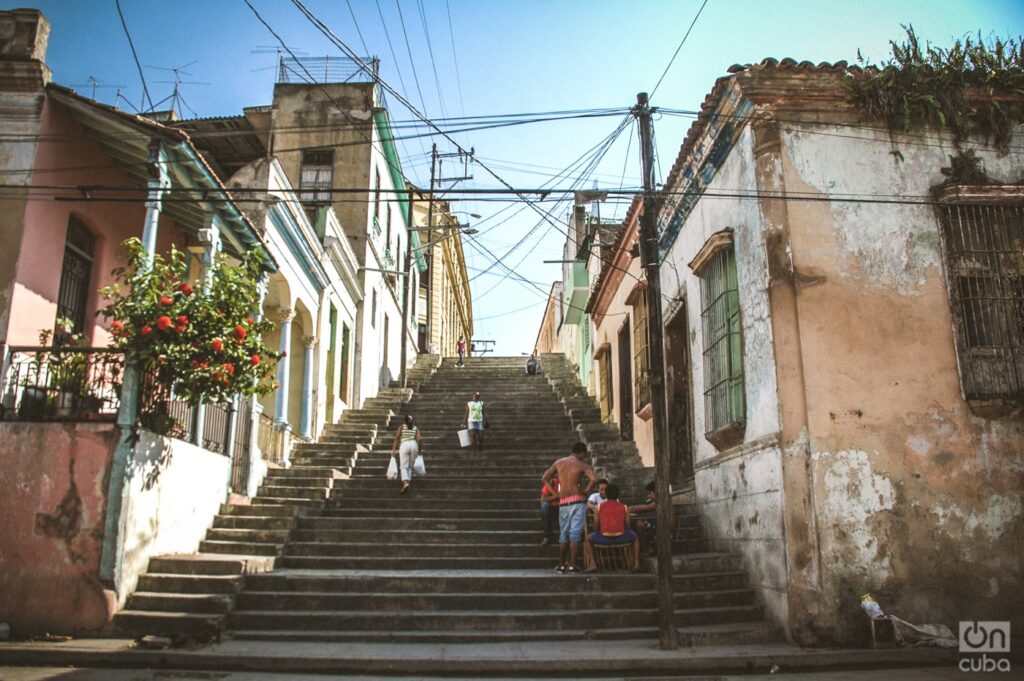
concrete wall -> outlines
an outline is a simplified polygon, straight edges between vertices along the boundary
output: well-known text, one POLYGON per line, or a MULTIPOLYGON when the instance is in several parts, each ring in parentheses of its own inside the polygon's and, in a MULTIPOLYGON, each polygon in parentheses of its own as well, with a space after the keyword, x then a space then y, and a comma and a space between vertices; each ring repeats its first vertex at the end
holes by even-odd
POLYGON ((102 546, 107 487, 111 459, 118 432, 113 424, 68 424, 0 423, 0 551, 0 621, 10 623, 14 637, 26 637, 47 631, 65 633, 95 631, 105 626, 117 608, 116 597, 99 583, 98 574, 102 546))
POLYGON ((135 588, 139 575, 145 572, 150 558, 157 555, 195 552, 228 493, 231 462, 227 457, 202 449, 184 441, 160 436, 140 429, 134 457, 130 464, 123 512, 127 520, 121 576, 116 587, 121 606, 135 588))
MULTIPOLYGON (((626 304, 627 297, 640 280, 644 280, 645 275, 639 258, 633 258, 629 263, 619 285, 616 289, 605 313, 595 327, 593 346, 595 350, 606 344, 609 345, 612 369, 612 405, 610 422, 620 424, 620 401, 622 377, 619 362, 619 332, 624 323, 628 323, 631 355, 637 344, 633 334, 633 307, 626 304)), ((645 419, 635 414, 635 397, 634 410, 631 417, 634 441, 644 466, 654 466, 653 426, 651 419, 645 419)), ((600 400, 599 380, 596 379, 600 370, 599 362, 594 362, 594 370, 597 396, 600 400)), ((631 356, 630 361, 631 376, 635 378, 635 367, 631 356)))
MULTIPOLYGON (((780 427, 772 330, 767 291, 767 267, 761 218, 755 201, 700 200, 680 232, 661 269, 663 293, 670 298, 686 297, 693 380, 695 496, 709 540, 717 548, 740 554, 769 617, 780 623, 787 622, 787 570, 782 509, 784 501, 781 471, 781 454, 777 438, 780 427), (740 298, 747 419, 744 443, 721 453, 704 437, 705 425, 703 346, 700 279, 687 266, 710 236, 726 228, 733 228, 740 298)), ((707 191, 753 191, 757 188, 752 157, 753 135, 749 130, 741 135, 707 191)))
MULTIPOLYGON (((1015 628, 1024 627, 1019 603, 1024 603, 1024 462, 1024 425, 1019 418, 993 419, 973 415, 961 395, 936 214, 931 206, 792 201, 788 208, 789 244, 794 271, 813 284, 800 288, 797 297, 814 506, 821 577, 819 596, 809 604, 818 633, 827 638, 849 640, 863 634, 863 622, 854 604, 859 593, 873 591, 885 609, 910 620, 954 624, 963 619, 1013 619, 1015 628)), ((786 190, 820 196, 843 194, 922 196, 946 178, 939 172, 955 149, 948 141, 932 136, 927 145, 895 138, 905 162, 893 163, 889 136, 856 128, 838 128, 833 135, 819 135, 820 128, 793 126, 782 135, 781 170, 786 190)), ((1019 128, 1006 157, 982 148, 978 152, 991 179, 1017 183, 1024 172, 1023 135, 1019 128)))
MULTIPOLYGON (((27 237, 21 241, 18 253, 15 281, 12 289, 7 341, 12 344, 36 345, 39 329, 54 327, 62 267, 62 257, 69 219, 73 216, 80 220, 96 239, 92 273, 91 293, 87 303, 85 332, 92 345, 106 345, 108 336, 94 313, 105 304, 98 292, 99 288, 112 282, 110 271, 122 263, 119 246, 128 237, 141 235, 145 211, 141 203, 90 201, 41 201, 29 201, 23 214, 27 237)), ((33 174, 33 184, 106 184, 120 186, 134 183, 133 179, 113 166, 114 162, 92 141, 61 105, 45 100, 39 132, 42 136, 35 159, 27 165, 42 168, 70 168, 64 171, 33 174)), ((169 218, 162 217, 159 224, 158 249, 165 253, 173 243, 183 250, 186 242, 184 235, 169 218)))

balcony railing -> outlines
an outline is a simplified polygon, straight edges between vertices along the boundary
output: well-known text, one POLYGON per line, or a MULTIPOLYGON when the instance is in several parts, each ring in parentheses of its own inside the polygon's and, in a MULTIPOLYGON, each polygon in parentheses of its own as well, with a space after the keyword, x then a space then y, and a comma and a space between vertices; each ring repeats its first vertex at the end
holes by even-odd
POLYGON ((373 236, 376 238, 380 236, 382 232, 378 216, 374 215, 372 221, 373 236))
POLYGON ((120 391, 124 365, 123 353, 109 348, 8 346, 4 352, 0 382, 0 418, 7 420, 48 421, 114 420, 120 405, 120 391))
POLYGON ((284 443, 283 438, 284 432, 276 427, 273 419, 266 415, 260 413, 258 424, 257 441, 262 457, 267 463, 280 464, 284 458, 284 443))
POLYGON ((384 251, 382 259, 383 263, 386 268, 393 268, 395 265, 395 259, 390 248, 388 246, 384 251))

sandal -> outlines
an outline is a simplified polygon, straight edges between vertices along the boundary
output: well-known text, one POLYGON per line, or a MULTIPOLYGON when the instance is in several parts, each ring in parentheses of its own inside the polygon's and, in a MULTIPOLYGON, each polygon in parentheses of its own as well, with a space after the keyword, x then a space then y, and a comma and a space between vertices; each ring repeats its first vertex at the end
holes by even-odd
POLYGON ((405 494, 409 491, 411 485, 407 484, 402 487, 400 494, 404 495, 405 494))

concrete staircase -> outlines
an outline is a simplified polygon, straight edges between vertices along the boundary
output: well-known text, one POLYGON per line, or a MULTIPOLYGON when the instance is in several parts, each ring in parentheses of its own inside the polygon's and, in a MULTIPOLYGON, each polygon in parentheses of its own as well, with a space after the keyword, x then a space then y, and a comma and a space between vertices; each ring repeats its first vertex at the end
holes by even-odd
MULTIPOLYGON (((241 590, 231 592, 226 622, 230 637, 249 640, 450 643, 655 638, 657 597, 653 574, 558 575, 551 571, 557 563, 557 546, 541 546, 538 502, 541 472, 555 459, 566 454, 584 429, 594 425, 593 400, 552 383, 561 380, 557 358, 548 358, 552 374, 525 376, 521 358, 472 358, 460 369, 450 359, 416 374, 417 392, 394 412, 388 403, 370 403, 295 457, 295 467, 259 505, 297 508, 282 549, 276 542, 274 570, 245 574, 241 590), (414 479, 411 493, 399 495, 400 483, 384 479, 394 430, 406 413, 413 415, 422 432, 428 476, 414 479), (473 391, 481 392, 490 426, 483 452, 459 448, 456 432, 473 391), (294 480, 313 480, 302 471, 333 471, 330 488, 296 484, 294 480), (308 500, 295 489, 315 489, 315 503, 277 503, 277 499, 308 500)), ((765 623, 737 556, 708 552, 698 517, 686 506, 680 522, 686 538, 674 559, 677 625, 688 645, 778 641, 779 630, 765 623)), ((638 468, 639 460, 615 436, 600 462, 610 474, 638 468)))
MULTIPOLYGON (((411 397, 412 390, 390 388, 365 401, 364 408, 346 411, 340 423, 327 427, 319 443, 296 445, 292 453, 292 467, 271 469, 249 504, 223 504, 197 553, 153 557, 125 606, 114 618, 115 628, 133 635, 154 634, 206 640, 219 637, 247 576, 273 570, 301 519, 320 510, 329 499, 337 482, 349 478, 360 455, 369 451, 400 405, 411 397)), ((437 356, 425 358, 415 366, 419 376, 428 376, 441 360, 437 356)))

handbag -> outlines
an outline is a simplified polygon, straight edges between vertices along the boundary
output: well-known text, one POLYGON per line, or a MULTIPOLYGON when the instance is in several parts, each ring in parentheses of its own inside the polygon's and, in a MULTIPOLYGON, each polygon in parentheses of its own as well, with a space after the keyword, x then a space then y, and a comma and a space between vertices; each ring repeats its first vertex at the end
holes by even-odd
POLYGON ((485 419, 483 424, 484 428, 485 429, 489 429, 490 427, 489 421, 485 419))
POLYGON ((413 465, 413 470, 416 475, 422 476, 426 476, 426 469, 424 460, 422 455, 418 454, 415 459, 413 465))
POLYGON ((386 474, 386 478, 389 480, 394 480, 398 478, 398 465, 396 457, 392 456, 389 463, 386 474))

